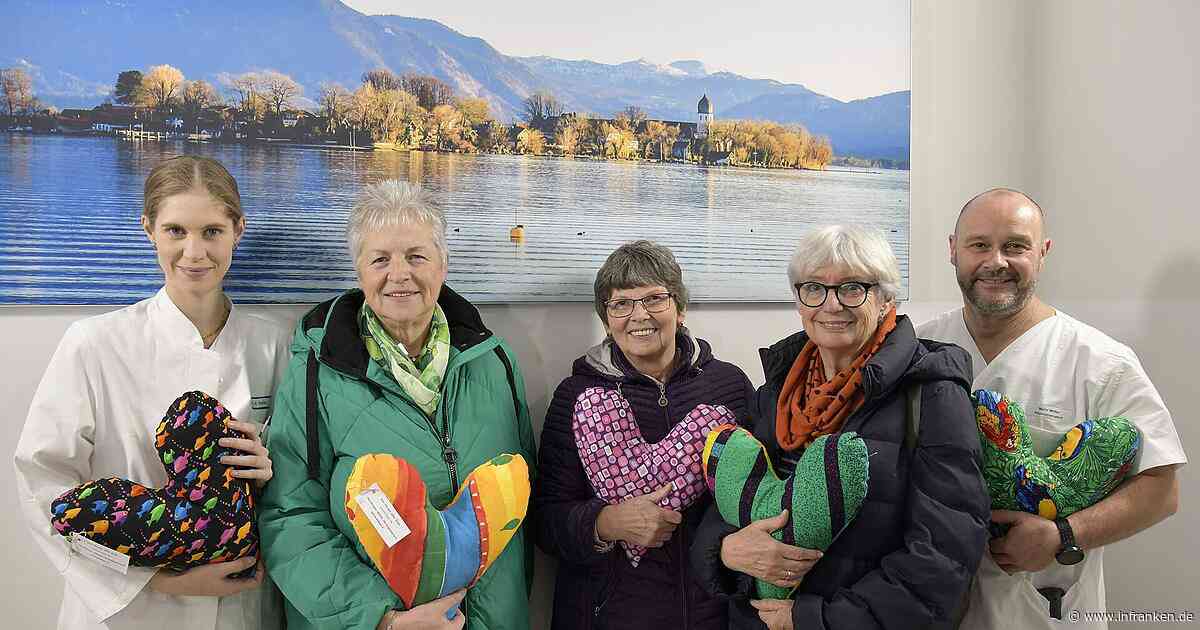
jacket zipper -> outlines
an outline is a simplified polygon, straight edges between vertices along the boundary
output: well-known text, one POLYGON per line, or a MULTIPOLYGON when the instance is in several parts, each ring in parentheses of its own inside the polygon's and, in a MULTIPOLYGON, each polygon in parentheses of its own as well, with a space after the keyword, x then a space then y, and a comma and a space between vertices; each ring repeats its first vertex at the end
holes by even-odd
MULTIPOLYGON (((442 457, 447 466, 451 496, 455 495, 458 491, 457 464, 457 452, 451 445, 451 437, 448 422, 443 422, 444 431, 439 431, 433 418, 429 418, 428 423, 431 430, 442 447, 442 457)), ((437 412, 441 415, 442 411, 440 407, 437 412)))
POLYGON ((593 607, 593 617, 592 622, 587 625, 591 628, 600 627, 599 621, 601 612, 611 595, 611 589, 614 571, 613 569, 614 557, 616 553, 610 552, 605 563, 607 572, 605 581, 600 590, 600 602, 593 607))

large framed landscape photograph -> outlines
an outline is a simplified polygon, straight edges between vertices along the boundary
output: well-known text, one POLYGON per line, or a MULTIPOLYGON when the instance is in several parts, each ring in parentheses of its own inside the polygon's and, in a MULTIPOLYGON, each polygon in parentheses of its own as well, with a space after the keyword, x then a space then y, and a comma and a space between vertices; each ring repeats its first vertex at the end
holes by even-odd
POLYGON ((0 304, 127 304, 149 296, 161 285, 161 274, 139 222, 143 179, 157 161, 176 154, 202 154, 221 160, 239 182, 249 226, 225 285, 233 300, 243 303, 313 303, 356 285, 342 226, 361 186, 386 178, 409 179, 433 190, 449 217, 450 285, 476 303, 590 301, 595 271, 616 245, 643 237, 672 247, 696 302, 789 301, 786 264, 797 239, 816 226, 846 222, 883 230, 900 260, 907 296, 909 238, 910 64, 909 5, 906 1, 818 2, 603 2, 422 3, 375 0, 272 0, 217 3, 194 0, 62 0, 0 4, 0 70, 0 304))

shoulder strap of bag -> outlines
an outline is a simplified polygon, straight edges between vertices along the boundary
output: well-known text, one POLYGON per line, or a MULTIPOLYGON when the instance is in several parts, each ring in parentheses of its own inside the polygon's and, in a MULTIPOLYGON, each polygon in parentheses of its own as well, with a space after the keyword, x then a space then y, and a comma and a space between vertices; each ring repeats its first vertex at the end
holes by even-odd
POLYGON ((904 446, 905 450, 911 453, 916 447, 919 435, 921 416, 922 383, 918 382, 907 386, 906 391, 907 402, 906 425, 906 432, 904 446))
POLYGON ((520 417, 520 412, 517 389, 515 381, 515 377, 511 362, 500 345, 495 345, 494 351, 506 369, 506 375, 509 386, 513 404, 514 412, 514 418, 519 421, 520 417))
POLYGON ((319 462, 318 419, 318 403, 319 365, 315 353, 310 349, 307 356, 306 414, 307 466, 309 478, 315 480, 319 478, 319 462))

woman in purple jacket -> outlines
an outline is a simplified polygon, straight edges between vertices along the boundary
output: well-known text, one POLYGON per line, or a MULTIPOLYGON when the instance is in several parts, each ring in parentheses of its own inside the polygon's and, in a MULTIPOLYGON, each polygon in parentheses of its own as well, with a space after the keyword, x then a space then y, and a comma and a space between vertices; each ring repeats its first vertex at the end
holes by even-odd
POLYGON ((655 504, 671 487, 611 504, 598 497, 583 467, 572 428, 576 399, 589 387, 618 392, 628 400, 638 428, 647 444, 659 441, 698 404, 723 405, 740 420, 754 391, 746 375, 732 364, 714 359, 709 343, 693 337, 683 325, 688 295, 679 265, 668 248, 648 241, 635 241, 615 250, 597 273, 594 288, 596 310, 609 336, 574 362, 572 374, 558 386, 544 424, 539 455, 539 480, 534 492, 531 518, 539 547, 559 560, 553 610, 552 628, 689 629, 726 628, 726 601, 710 596, 693 578, 687 550, 711 498, 706 493, 680 513, 655 504), (649 548, 635 568, 618 542, 649 548))

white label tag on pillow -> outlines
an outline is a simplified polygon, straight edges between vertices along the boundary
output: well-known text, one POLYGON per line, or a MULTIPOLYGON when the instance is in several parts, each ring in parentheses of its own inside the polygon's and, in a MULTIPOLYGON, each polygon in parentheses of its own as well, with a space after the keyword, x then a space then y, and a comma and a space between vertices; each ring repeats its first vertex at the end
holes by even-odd
POLYGON ((356 497, 356 501, 383 541, 386 547, 390 548, 407 536, 411 531, 393 505, 390 499, 383 493, 378 484, 374 484, 356 497))
POLYGON ((127 574, 130 561, 130 556, 97 543, 75 532, 68 540, 68 544, 73 552, 98 564, 122 574, 127 574))

